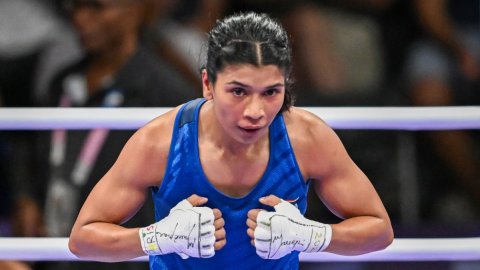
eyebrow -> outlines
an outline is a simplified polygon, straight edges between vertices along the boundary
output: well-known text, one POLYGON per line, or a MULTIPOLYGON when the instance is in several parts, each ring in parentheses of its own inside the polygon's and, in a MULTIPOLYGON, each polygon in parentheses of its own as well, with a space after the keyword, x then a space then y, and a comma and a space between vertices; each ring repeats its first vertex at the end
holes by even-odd
MULTIPOLYGON (((235 80, 228 82, 225 84, 229 84, 238 85, 244 87, 250 87, 250 86, 243 83, 239 82, 235 80)), ((286 86, 282 83, 278 83, 271 85, 264 88, 272 88, 278 87, 282 87, 286 86)))

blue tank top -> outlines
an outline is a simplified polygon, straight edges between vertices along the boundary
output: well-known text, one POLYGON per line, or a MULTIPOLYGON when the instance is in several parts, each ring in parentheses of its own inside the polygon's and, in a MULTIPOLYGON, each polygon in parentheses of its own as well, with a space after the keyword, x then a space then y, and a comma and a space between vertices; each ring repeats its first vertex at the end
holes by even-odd
POLYGON ((294 252, 277 260, 265 260, 259 257, 250 242, 250 238, 247 234, 247 212, 251 209, 265 209, 272 212, 273 208, 267 207, 259 203, 259 198, 272 194, 287 200, 292 200, 303 214, 306 209, 308 185, 303 179, 292 150, 282 115, 276 117, 269 128, 270 155, 266 170, 256 186, 249 193, 242 197, 232 197, 217 190, 209 181, 205 175, 199 158, 198 141, 198 123, 199 111, 205 100, 200 98, 183 105, 176 117, 165 174, 161 186, 153 188, 153 197, 155 208, 155 220, 159 221, 168 215, 170 209, 174 207, 177 203, 195 193, 208 199, 207 207, 219 208, 225 221, 226 239, 226 245, 211 258, 190 258, 185 260, 175 253, 161 256, 150 256, 150 266, 151 270, 168 269, 298 269, 299 263, 298 252, 294 252))

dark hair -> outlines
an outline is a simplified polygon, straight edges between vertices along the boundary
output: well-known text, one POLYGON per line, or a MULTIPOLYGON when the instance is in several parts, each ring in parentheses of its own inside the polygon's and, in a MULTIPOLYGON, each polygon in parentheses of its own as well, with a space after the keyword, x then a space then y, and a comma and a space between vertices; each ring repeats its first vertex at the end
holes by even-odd
POLYGON ((203 68, 207 70, 208 78, 212 83, 216 82, 218 72, 222 71, 227 65, 234 64, 251 64, 256 66, 269 65, 275 65, 284 71, 285 79, 285 98, 280 112, 288 110, 293 104, 294 99, 291 90, 291 51, 287 33, 279 23, 266 14, 260 14, 252 12, 246 13, 238 13, 217 21, 213 29, 209 32, 208 37, 206 66, 203 68))

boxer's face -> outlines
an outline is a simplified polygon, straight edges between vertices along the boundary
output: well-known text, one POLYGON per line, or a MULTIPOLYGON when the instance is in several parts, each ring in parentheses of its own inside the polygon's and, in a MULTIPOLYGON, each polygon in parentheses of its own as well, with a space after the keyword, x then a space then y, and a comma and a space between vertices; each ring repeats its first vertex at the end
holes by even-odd
POLYGON ((273 120, 280 110, 283 104, 285 92, 285 78, 283 70, 274 65, 256 66, 249 64, 236 64, 227 66, 217 74, 217 81, 213 84, 208 81, 206 71, 203 72, 204 92, 205 98, 213 100, 214 108, 216 116, 220 124, 228 135, 240 143, 248 144, 256 142, 260 138, 268 134, 268 129, 273 120))

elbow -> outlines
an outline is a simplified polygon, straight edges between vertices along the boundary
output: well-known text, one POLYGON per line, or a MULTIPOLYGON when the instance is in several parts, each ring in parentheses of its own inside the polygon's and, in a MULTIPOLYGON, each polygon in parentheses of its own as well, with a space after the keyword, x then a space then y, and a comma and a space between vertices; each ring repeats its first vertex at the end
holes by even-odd
POLYGON ((394 232, 389 220, 387 219, 380 222, 379 222, 377 227, 373 230, 376 231, 374 238, 370 238, 370 241, 368 245, 368 248, 364 249, 358 254, 353 254, 356 255, 367 253, 374 252, 383 250, 387 248, 393 243, 394 239, 394 232))
POLYGON ((80 239, 84 238, 80 236, 78 232, 72 231, 72 232, 69 238, 68 245, 70 252, 78 258, 83 259, 87 259, 87 254, 88 248, 84 248, 86 247, 86 243, 85 243, 80 239))
POLYGON ((392 244, 394 240, 394 231, 391 225, 391 223, 388 227, 388 234, 385 248, 386 248, 392 244))
POLYGON ((394 232, 392 226, 390 222, 385 221, 385 227, 383 231, 384 231, 381 238, 381 241, 379 241, 378 249, 376 250, 381 250, 385 249, 393 243, 394 239, 394 232))
POLYGON ((82 245, 80 244, 77 236, 73 233, 69 236, 68 247, 71 253, 77 257, 80 258, 82 258, 82 254, 80 246, 82 245))
POLYGON ((383 250, 387 248, 393 243, 394 239, 394 234, 393 229, 389 222, 386 222, 385 226, 382 228, 380 228, 376 231, 380 233, 373 239, 369 242, 368 247, 366 247, 360 251, 348 255, 360 255, 364 254, 383 250))

